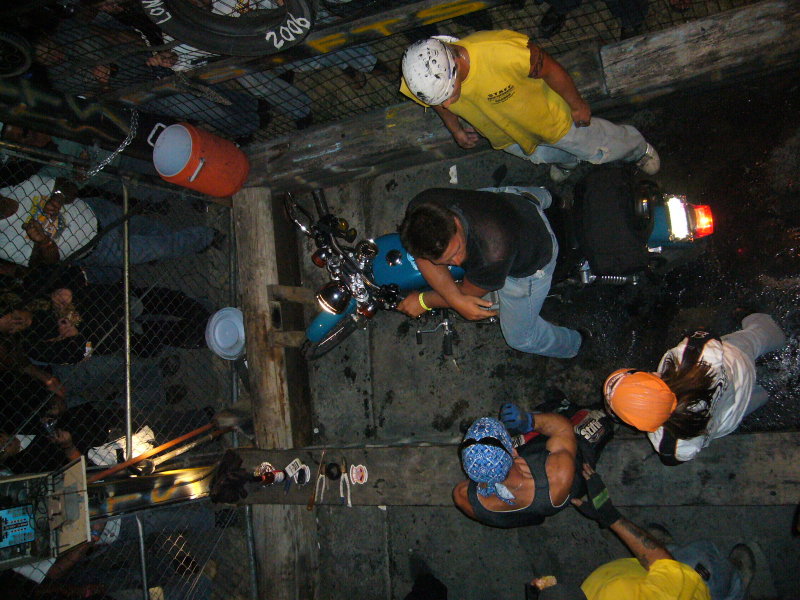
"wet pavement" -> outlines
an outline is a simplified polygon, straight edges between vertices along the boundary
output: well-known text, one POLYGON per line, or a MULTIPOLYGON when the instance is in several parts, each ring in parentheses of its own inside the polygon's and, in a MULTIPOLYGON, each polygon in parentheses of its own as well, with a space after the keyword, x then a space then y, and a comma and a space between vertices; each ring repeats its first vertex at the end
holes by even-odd
MULTIPOLYGON (((796 431, 800 422, 800 235, 800 110, 800 78, 786 74, 756 82, 746 82, 706 92, 682 93, 611 119, 634 123, 660 151, 663 169, 654 178, 664 191, 686 193, 692 202, 711 205, 717 229, 698 256, 637 288, 555 286, 541 314, 554 322, 592 330, 592 350, 567 361, 521 354, 506 347, 497 325, 456 322, 457 341, 452 362, 443 358, 441 331, 426 335, 418 346, 414 332, 434 324, 409 320, 398 314, 377 314, 367 331, 358 331, 341 345, 310 368, 317 443, 325 445, 406 441, 457 441, 473 418, 496 413, 501 403, 512 400, 531 408, 546 398, 552 385, 561 389, 577 404, 599 403, 601 383, 610 371, 625 366, 654 370, 662 353, 676 344, 687 329, 705 325, 720 334, 735 330, 741 317, 754 310, 772 314, 790 338, 787 348, 758 360, 759 379, 770 393, 771 401, 744 422, 740 431, 796 431)), ((323 598, 400 598, 409 590, 408 555, 421 554, 451 587, 452 598, 522 597, 521 582, 533 571, 561 570, 569 580, 589 573, 601 557, 625 555, 618 542, 589 528, 571 511, 543 527, 508 533, 489 530, 462 517, 455 509, 354 509, 346 512, 335 508, 318 512, 323 577, 343 563, 353 565, 351 574, 322 591, 323 598), (479 564, 473 550, 484 542, 492 557, 479 564), (481 577, 481 566, 492 570, 491 578, 481 577)), ((477 188, 498 184, 546 185, 568 201, 574 180, 552 187, 545 171, 498 152, 487 152, 327 190, 329 205, 367 237, 395 230, 408 200, 424 188, 448 185, 450 166, 457 166, 459 187, 477 188)), ((800 575, 782 566, 800 561, 800 549, 789 533, 792 508, 655 508, 638 510, 633 517, 668 522, 677 538, 711 537, 726 551, 738 540, 756 544, 760 575, 752 596, 759 598, 789 597, 800 585, 800 575)), ((308 246, 304 246, 305 285, 314 288, 324 283, 323 273, 310 265, 308 246)), ((640 435, 623 429, 618 435, 640 435)))

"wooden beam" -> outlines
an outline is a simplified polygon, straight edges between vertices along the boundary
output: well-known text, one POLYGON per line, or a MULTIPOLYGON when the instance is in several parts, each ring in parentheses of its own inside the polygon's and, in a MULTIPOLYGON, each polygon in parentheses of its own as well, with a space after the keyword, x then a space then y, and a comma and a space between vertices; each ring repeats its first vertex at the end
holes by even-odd
MULTIPOLYGON (((234 195, 233 208, 237 244, 241 305, 244 316, 246 341, 256 440, 260 448, 289 448, 310 439, 310 401, 301 394, 290 395, 290 372, 285 348, 272 344, 274 337, 283 333, 275 329, 276 321, 283 325, 283 319, 274 317, 275 302, 271 302, 268 291, 270 285, 279 285, 280 257, 275 241, 274 205, 268 188, 247 188, 234 195)), ((275 600, 292 600, 298 598, 313 598, 316 585, 314 577, 318 560, 315 523, 303 507, 283 505, 253 507, 253 525, 258 534, 255 538, 260 598, 275 600)))
POLYGON ((280 285, 269 285, 268 290, 269 296, 274 300, 302 303, 316 305, 316 300, 315 294, 312 290, 303 287, 280 285))
MULTIPOLYGON (((800 495, 800 433, 734 434, 715 441, 693 461, 671 468, 662 465, 644 437, 615 440, 606 448, 598 467, 616 504, 620 506, 683 506, 794 505, 800 495)), ((326 449, 326 462, 341 462, 343 458, 350 464, 365 464, 369 472, 367 484, 351 486, 352 505, 450 506, 452 487, 465 477, 461 469, 455 445, 409 446, 326 449)), ((271 452, 243 449, 239 452, 248 468, 266 460, 276 465, 284 466, 297 456, 309 466, 314 474, 311 483, 301 487, 293 485, 287 492, 281 486, 255 487, 244 502, 253 503, 306 504, 315 481, 318 462, 322 449, 303 449, 271 452)), ((339 505, 338 482, 329 482, 323 505, 339 505)))
MULTIPOLYGON (((587 47, 558 56, 596 112, 684 89, 715 84, 734 74, 739 77, 754 77, 800 63, 800 0, 769 0, 599 48, 587 47)), ((485 141, 470 152, 458 147, 433 111, 424 111, 410 100, 401 104, 369 112, 359 117, 305 130, 247 147, 252 166, 251 181, 259 185, 269 185, 275 191, 326 188, 419 165, 462 157, 470 153, 490 150, 485 141)))

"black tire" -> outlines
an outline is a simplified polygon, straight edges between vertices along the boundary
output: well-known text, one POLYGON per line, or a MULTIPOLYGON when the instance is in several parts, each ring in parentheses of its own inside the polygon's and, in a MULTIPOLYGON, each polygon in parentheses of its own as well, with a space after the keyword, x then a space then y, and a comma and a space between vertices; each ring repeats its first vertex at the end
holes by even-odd
POLYGON ((304 358, 309 361, 315 360, 323 356, 334 349, 338 346, 355 331, 362 328, 365 321, 364 317, 357 315, 348 315, 337 324, 323 339, 316 343, 313 343, 307 340, 302 347, 301 352, 304 358))
POLYGON ((180 41, 206 51, 229 56, 265 56, 283 51, 301 42, 312 29, 314 22, 313 0, 285 0, 285 8, 270 10, 260 10, 238 17, 226 16, 212 13, 195 5, 189 0, 140 0, 144 12, 162 31, 180 41))
POLYGON ((0 31, 0 78, 5 78, 14 77, 23 74, 31 67, 32 61, 32 52, 31 47, 25 38, 10 32, 0 31))

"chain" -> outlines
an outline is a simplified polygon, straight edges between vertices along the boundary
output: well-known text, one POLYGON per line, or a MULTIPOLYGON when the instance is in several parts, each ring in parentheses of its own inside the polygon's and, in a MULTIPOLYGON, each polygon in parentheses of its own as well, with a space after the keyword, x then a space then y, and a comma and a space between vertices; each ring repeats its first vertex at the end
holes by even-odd
POLYGON ((93 167, 86 173, 86 179, 90 178, 96 175, 120 154, 130 144, 137 133, 138 127, 138 112, 134 107, 131 111, 131 122, 128 134, 119 147, 93 167))

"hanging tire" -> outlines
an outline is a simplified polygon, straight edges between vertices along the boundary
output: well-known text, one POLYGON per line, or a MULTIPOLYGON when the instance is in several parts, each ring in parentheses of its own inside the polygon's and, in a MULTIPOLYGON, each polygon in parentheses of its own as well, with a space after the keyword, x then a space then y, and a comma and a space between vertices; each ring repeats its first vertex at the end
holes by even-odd
POLYGON ((23 74, 31 67, 32 61, 32 52, 31 47, 25 38, 10 32, 0 31, 0 78, 5 78, 14 77, 23 74))
POLYGON ((357 315, 349 315, 343 319, 323 338, 318 343, 313 343, 307 340, 301 348, 301 352, 304 358, 309 361, 315 360, 323 356, 337 347, 355 331, 364 327, 366 320, 363 316, 357 315))
POLYGON ((285 0, 285 7, 266 10, 257 10, 238 17, 216 14, 195 5, 189 0, 140 0, 144 12, 160 29, 173 38, 199 49, 221 55, 250 57, 276 54, 302 42, 311 30, 314 23, 313 0, 285 0))

